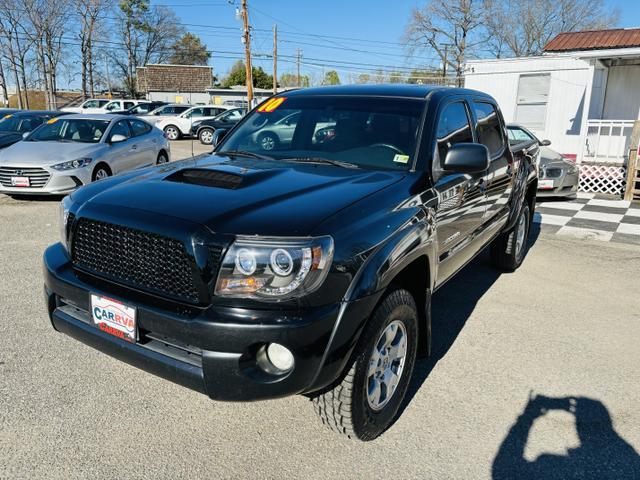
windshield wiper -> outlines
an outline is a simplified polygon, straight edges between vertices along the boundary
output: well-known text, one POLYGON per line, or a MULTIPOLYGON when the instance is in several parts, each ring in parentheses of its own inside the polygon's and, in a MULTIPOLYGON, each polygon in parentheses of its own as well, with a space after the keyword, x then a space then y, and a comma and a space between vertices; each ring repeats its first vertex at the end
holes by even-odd
POLYGON ((221 155, 236 156, 242 156, 259 159, 274 160, 273 158, 265 155, 258 154, 253 152, 242 150, 231 150, 227 151, 214 152, 221 155))
POLYGON ((344 168, 357 169, 361 168, 358 165, 348 162, 337 160, 333 160, 321 157, 293 157, 289 158, 283 158, 279 160, 286 161, 304 163, 313 163, 328 164, 344 168))

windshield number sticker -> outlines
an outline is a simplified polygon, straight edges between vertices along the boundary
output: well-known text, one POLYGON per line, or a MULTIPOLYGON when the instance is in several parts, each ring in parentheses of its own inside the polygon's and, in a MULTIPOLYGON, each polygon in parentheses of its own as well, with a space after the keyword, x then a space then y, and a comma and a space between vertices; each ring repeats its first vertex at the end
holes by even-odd
POLYGON ((269 113, 274 111, 285 101, 285 97, 277 97, 279 98, 274 98, 265 102, 264 104, 259 107, 257 111, 260 112, 265 113, 269 113))
POLYGON ((12 115, 10 114, 8 114, 4 116, 3 119, 7 119, 12 117, 12 115))
POLYGON ((49 120, 48 119, 47 124, 52 124, 58 121, 58 118, 53 118, 49 120))
POLYGON ((409 155, 396 154, 394 157, 393 161, 394 163, 398 163, 407 164, 409 160, 409 155))

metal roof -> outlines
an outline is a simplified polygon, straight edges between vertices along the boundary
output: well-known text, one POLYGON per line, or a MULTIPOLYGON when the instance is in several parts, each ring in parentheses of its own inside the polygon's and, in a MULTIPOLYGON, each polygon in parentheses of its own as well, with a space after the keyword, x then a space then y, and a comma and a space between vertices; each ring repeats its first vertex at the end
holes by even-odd
POLYGON ((587 31, 561 33, 545 45, 544 52, 553 52, 606 49, 640 47, 640 28, 632 29, 618 29, 587 31))

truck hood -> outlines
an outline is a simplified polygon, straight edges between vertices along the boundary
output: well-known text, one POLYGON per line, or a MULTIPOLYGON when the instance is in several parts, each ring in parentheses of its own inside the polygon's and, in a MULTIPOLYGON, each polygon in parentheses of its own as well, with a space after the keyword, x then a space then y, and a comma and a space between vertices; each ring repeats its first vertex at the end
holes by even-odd
POLYGON ((308 236, 316 225, 353 203, 402 179, 405 172, 376 172, 319 164, 306 164, 246 158, 210 155, 202 158, 179 161, 148 170, 137 176, 126 176, 121 181, 116 177, 104 181, 106 188, 101 188, 100 181, 73 194, 81 202, 86 200, 81 209, 89 215, 93 204, 100 210, 105 206, 111 209, 130 208, 185 220, 207 226, 212 231, 218 233, 275 236, 308 236))
POLYGON ((20 141, 3 150, 0 150, 0 165, 23 166, 50 166, 62 162, 85 157, 92 157, 102 148, 103 144, 92 144, 73 142, 48 142, 40 141, 36 142, 26 141, 20 141))

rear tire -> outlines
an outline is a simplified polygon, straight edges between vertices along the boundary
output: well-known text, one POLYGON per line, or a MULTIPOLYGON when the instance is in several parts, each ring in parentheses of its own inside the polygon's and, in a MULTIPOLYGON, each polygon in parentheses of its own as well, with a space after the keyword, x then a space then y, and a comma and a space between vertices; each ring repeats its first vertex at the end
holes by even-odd
POLYGON ((411 294, 407 290, 398 289, 388 294, 373 313, 355 351, 354 356, 346 374, 338 384, 312 398, 315 411, 323 423, 330 429, 351 438, 367 441, 375 439, 392 424, 404 399, 414 367, 417 351, 418 318, 416 304, 411 294))
POLYGON ((164 164, 169 162, 169 159, 167 154, 163 151, 162 151, 160 152, 159 152, 156 163, 158 165, 164 164))
POLYGON ((525 257, 528 245, 528 237, 530 229, 531 216, 529 204, 525 202, 521 209, 515 224, 512 228, 507 231, 502 233, 495 239, 491 245, 491 256, 493 265, 504 272, 513 272, 521 265, 525 257))
POLYGON ((164 128, 164 132, 167 139, 174 141, 180 139, 181 133, 177 126, 171 125, 169 125, 164 128))

